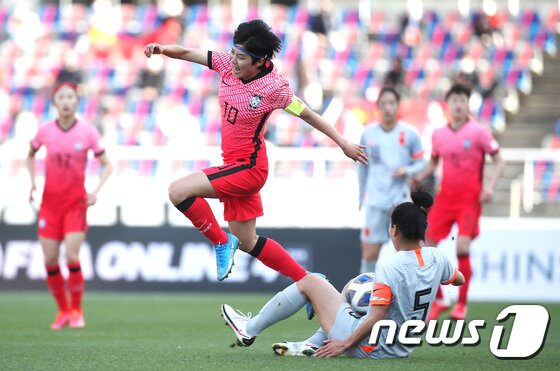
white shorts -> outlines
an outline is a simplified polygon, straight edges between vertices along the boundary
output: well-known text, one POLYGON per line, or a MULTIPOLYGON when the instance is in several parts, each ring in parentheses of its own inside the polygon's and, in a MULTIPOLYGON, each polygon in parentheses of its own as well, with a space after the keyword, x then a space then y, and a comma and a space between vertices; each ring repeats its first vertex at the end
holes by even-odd
POLYGON ((390 209, 383 209, 375 207, 366 206, 365 213, 365 223, 361 233, 361 241, 366 243, 375 244, 382 244, 388 242, 390 239, 389 233, 390 215, 390 209))

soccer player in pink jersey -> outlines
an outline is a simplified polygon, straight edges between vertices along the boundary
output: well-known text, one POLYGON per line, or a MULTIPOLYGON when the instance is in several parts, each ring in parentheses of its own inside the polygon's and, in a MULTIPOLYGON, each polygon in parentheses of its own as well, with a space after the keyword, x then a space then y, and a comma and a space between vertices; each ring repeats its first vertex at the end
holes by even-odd
POLYGON ((159 54, 204 65, 218 73, 221 80, 218 95, 222 116, 221 128, 223 165, 196 172, 175 181, 169 187, 169 196, 171 201, 215 247, 218 277, 221 282, 231 272, 237 247, 257 258, 266 265, 297 282, 307 274, 306 270, 287 254, 283 247, 274 240, 256 235, 256 218, 264 214, 259 192, 266 182, 268 171, 268 162, 264 139, 265 123, 273 110, 282 109, 293 115, 297 116, 328 136, 340 146, 345 155, 356 161, 367 163, 367 158, 361 146, 347 141, 325 120, 307 107, 291 90, 286 79, 280 75, 271 60, 281 48, 281 41, 262 20, 253 20, 239 25, 233 36, 233 44, 230 53, 201 50, 172 45, 149 44, 145 46, 145 56, 159 54), (224 205, 224 218, 228 223, 231 234, 224 232, 217 222, 205 198, 218 198, 224 205))
MULTIPOLYGON (((483 203, 491 202, 494 187, 502 173, 505 165, 499 153, 499 145, 487 128, 470 118, 468 104, 471 90, 464 85, 454 84, 446 94, 445 98, 452 121, 446 126, 434 131, 432 138, 432 152, 431 159, 426 169, 414 180, 419 181, 433 174, 441 158, 443 162, 441 186, 428 216, 428 229, 426 233, 426 241, 428 245, 434 246, 448 235, 454 223, 458 224, 458 234, 456 247, 459 269, 465 276, 466 284, 460 288, 457 303, 450 315, 453 319, 465 319, 467 311, 467 294, 472 273, 469 254, 471 241, 479 235, 479 220, 483 203), (490 155, 493 162, 493 170, 489 183, 483 188, 483 170, 486 154, 490 155)), ((435 302, 427 320, 437 319, 448 307, 440 288, 435 302)))
POLYGON ((39 240, 44 254, 47 274, 47 284, 58 306, 58 313, 55 320, 51 325, 51 329, 57 330, 69 325, 74 328, 83 328, 85 324, 81 303, 84 287, 84 282, 79 259, 79 250, 84 241, 88 227, 86 219, 87 208, 95 204, 99 191, 112 171, 112 167, 100 142, 100 135, 94 127, 77 119, 76 114, 78 99, 76 84, 64 82, 54 88, 53 101, 58 113, 58 118, 41 125, 31 144, 26 164, 31 178, 30 200, 33 200, 33 194, 36 189, 35 176, 35 153, 44 145, 46 149, 46 167, 45 182, 41 205, 38 217, 38 230, 39 240), (90 193, 86 193, 84 185, 87 154, 90 149, 103 165, 103 170, 97 187, 90 193), (65 283, 58 264, 61 241, 65 243, 67 264, 69 270, 68 285, 71 300, 68 305, 65 283))

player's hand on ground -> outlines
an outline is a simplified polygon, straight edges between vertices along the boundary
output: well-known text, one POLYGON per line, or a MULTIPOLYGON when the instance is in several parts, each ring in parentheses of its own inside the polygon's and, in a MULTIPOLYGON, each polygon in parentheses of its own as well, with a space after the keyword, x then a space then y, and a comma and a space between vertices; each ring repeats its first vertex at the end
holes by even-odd
POLYGON ((160 44, 154 43, 150 43, 145 46, 144 51, 145 54, 148 58, 155 54, 162 54, 162 47, 160 44))
POLYGON ((347 349, 344 341, 337 340, 333 339, 329 339, 324 342, 325 345, 319 347, 315 353, 315 356, 320 358, 329 357, 335 357, 343 354, 347 349))
POLYGON ((367 164, 368 163, 368 159, 366 154, 365 151, 366 146, 362 145, 354 144, 348 142, 341 146, 341 147, 345 155, 350 158, 363 164, 367 164))
POLYGON ((93 206, 96 202, 97 198, 96 194, 92 193, 88 193, 86 197, 86 202, 88 207, 91 206, 93 206))
POLYGON ((492 201, 493 197, 493 190, 489 188, 484 188, 480 196, 480 202, 484 203, 488 203, 492 201))

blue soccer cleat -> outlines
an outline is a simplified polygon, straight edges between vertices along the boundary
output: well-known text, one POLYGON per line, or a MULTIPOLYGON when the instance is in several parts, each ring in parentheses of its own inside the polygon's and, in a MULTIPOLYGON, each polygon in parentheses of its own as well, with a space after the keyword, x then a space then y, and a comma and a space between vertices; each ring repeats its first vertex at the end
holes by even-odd
POLYGON ((311 303, 309 302, 308 301, 305 305, 307 319, 310 320, 312 320, 315 316, 315 312, 313 307, 311 303))
POLYGON ((237 237, 227 232, 228 239, 224 244, 215 244, 215 250, 217 266, 217 277, 219 281, 221 281, 228 277, 231 271, 234 264, 234 254, 238 247, 239 241, 237 237))

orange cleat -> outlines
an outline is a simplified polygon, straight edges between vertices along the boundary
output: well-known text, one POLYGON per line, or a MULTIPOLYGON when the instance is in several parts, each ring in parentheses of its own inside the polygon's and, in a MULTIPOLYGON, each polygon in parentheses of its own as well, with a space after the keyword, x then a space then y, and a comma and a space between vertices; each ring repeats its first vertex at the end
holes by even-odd
POLYGON ((434 302, 430 311, 427 317, 426 322, 428 322, 432 320, 437 320, 439 316, 449 308, 450 307, 446 304, 440 301, 434 301, 434 302))
POLYGON ((457 320, 463 320, 466 318, 467 312, 467 306, 465 303, 461 303, 457 302, 455 306, 450 315, 450 318, 457 320))
POLYGON ((53 330, 59 330, 63 328, 65 326, 69 324, 70 320, 70 316, 68 311, 59 311, 54 321, 51 325, 50 328, 53 330))
POLYGON ((71 311, 69 318, 69 324, 71 328, 84 328, 85 326, 85 322, 83 313, 81 309, 79 310, 75 309, 71 311))

